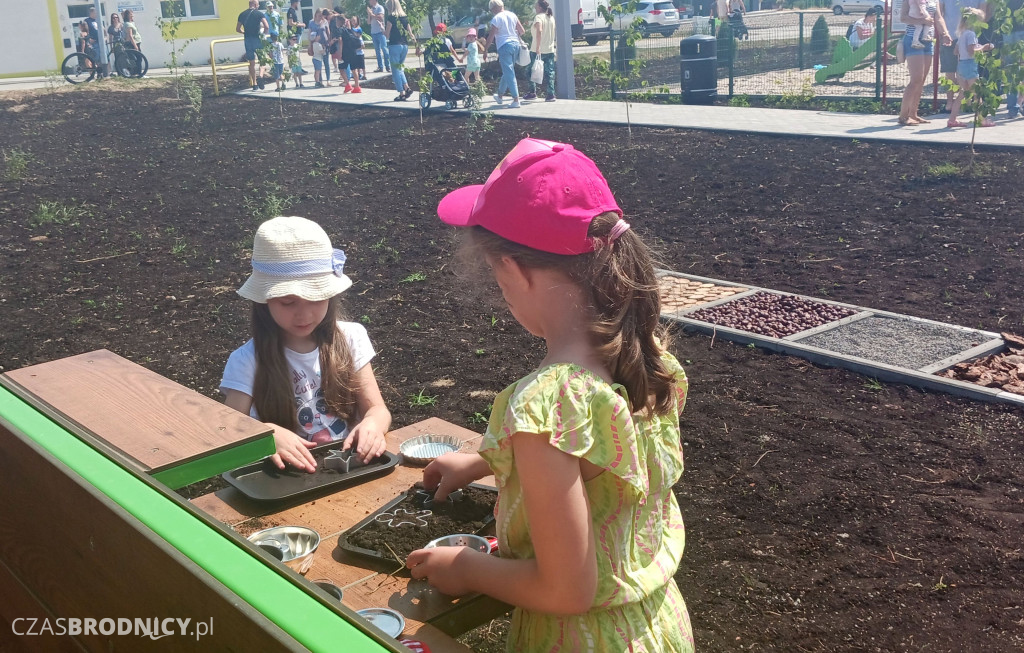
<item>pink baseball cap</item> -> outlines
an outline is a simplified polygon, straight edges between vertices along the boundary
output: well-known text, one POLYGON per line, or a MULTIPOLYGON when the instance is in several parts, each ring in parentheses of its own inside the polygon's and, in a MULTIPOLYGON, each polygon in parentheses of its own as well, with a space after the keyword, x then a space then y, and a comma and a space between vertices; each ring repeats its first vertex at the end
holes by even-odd
POLYGON ((506 239, 537 250, 564 255, 575 255, 594 251, 595 242, 587 234, 592 218, 607 212, 622 213, 605 179, 593 161, 570 145, 556 142, 527 138, 520 141, 498 165, 483 185, 465 186, 446 195, 438 205, 438 215, 444 223, 459 227, 478 225, 506 239))

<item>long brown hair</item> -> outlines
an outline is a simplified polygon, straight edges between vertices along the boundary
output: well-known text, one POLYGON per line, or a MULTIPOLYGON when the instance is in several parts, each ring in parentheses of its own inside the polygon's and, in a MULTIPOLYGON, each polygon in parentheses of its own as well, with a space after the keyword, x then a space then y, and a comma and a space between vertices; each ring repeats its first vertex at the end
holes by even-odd
POLYGON ((475 258, 482 254, 494 257, 508 256, 524 267, 561 269, 583 290, 595 318, 588 330, 593 345, 611 373, 613 381, 626 387, 633 413, 652 411, 657 414, 669 414, 674 408, 672 386, 674 378, 661 359, 668 335, 660 324, 660 299, 651 252, 633 230, 628 230, 611 243, 606 237, 620 216, 610 212, 594 217, 587 234, 596 241, 596 250, 591 253, 570 256, 547 253, 514 243, 480 227, 471 228, 465 253, 475 258))
MULTIPOLYGON (((261 420, 274 423, 294 431, 298 429, 297 408, 280 329, 274 320, 267 305, 254 302, 251 316, 253 337, 256 355, 256 370, 253 391, 253 403, 261 420)), ((336 296, 329 300, 327 314, 314 330, 313 335, 319 348, 322 390, 329 412, 347 421, 354 417, 356 412, 353 360, 345 336, 339 332, 336 323, 340 317, 340 299, 336 296)))

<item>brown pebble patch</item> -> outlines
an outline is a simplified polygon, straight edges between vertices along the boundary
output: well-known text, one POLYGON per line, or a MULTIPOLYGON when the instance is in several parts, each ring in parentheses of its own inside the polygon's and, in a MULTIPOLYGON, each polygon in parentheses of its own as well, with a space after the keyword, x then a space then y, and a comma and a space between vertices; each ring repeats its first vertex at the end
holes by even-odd
POLYGON ((720 299, 726 298, 745 291, 747 288, 725 286, 678 277, 666 275, 659 279, 659 291, 661 299, 661 313, 672 313, 705 304, 720 299))

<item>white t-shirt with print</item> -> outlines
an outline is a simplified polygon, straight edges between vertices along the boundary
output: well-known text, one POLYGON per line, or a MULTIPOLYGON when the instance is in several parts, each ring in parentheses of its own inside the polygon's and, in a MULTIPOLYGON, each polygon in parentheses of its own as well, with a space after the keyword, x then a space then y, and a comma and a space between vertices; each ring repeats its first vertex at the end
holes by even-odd
MULTIPOLYGON (((343 439, 348 435, 349 427, 346 421, 327 412, 326 403, 322 392, 319 347, 308 353, 299 353, 285 348, 284 353, 291 377, 299 427, 296 432, 303 438, 320 444, 343 439)), ((256 370, 255 342, 251 339, 230 355, 225 367, 220 387, 221 392, 236 390, 252 397, 256 370)), ((353 371, 358 371, 370 362, 376 354, 364 326, 357 323, 338 321, 337 327, 346 340, 353 362, 353 371)), ((261 419, 253 405, 250 410, 250 417, 261 419)))

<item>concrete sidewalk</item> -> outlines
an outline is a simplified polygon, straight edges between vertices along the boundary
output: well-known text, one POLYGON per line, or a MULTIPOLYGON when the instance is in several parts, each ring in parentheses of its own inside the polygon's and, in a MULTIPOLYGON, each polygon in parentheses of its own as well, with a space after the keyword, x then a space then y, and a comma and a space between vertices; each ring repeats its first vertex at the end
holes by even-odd
MULTIPOLYGON (((550 102, 539 100, 523 102, 520 109, 510 109, 508 97, 503 105, 497 105, 491 96, 486 96, 482 108, 498 118, 516 118, 530 120, 582 121, 608 124, 690 129, 783 135, 831 137, 836 138, 930 144, 942 143, 968 145, 973 130, 969 128, 946 129, 947 114, 930 116, 931 123, 914 126, 900 126, 895 116, 817 111, 718 106, 628 104, 624 102, 569 100, 550 102)), ((359 95, 343 94, 339 88, 291 90, 282 92, 282 98, 288 100, 368 106, 419 112, 418 92, 405 102, 395 102, 395 90, 365 89, 359 95)), ((1024 118, 1009 120, 1004 108, 995 117, 995 127, 976 129, 975 143, 979 146, 1024 148, 1024 118)), ((238 95, 277 100, 277 93, 272 90, 256 91, 242 90, 238 95)), ((426 113, 444 112, 443 104, 434 101, 426 113)), ((960 118, 969 122, 969 116, 960 118)))
MULTIPOLYGON (((607 124, 689 129, 800 136, 811 136, 910 143, 968 145, 974 130, 967 128, 947 129, 945 114, 930 116, 931 123, 915 126, 900 126, 895 116, 818 111, 719 106, 665 105, 617 102, 603 101, 561 100, 554 102, 526 101, 520 109, 510 109, 508 100, 502 105, 497 105, 490 96, 485 96, 482 108, 498 118, 516 118, 530 120, 582 121, 607 124)), ((310 73, 306 89, 288 89, 281 94, 285 100, 358 105, 419 112, 418 93, 405 102, 394 102, 395 90, 364 89, 360 95, 343 94, 338 86, 314 90, 310 73)), ((976 129, 975 143, 979 146, 1024 148, 1024 118, 1009 120, 1004 108, 995 117, 995 127, 976 129)), ((0 79, 0 91, 44 88, 48 80, 41 78, 0 79)), ((273 85, 262 91, 241 90, 236 94, 267 100, 277 100, 273 85)), ((170 77, 168 69, 150 69, 149 77, 170 77)), ((248 74, 244 68, 224 71, 227 78, 248 74)), ((193 74, 208 76, 210 67, 195 67, 190 69, 193 74)), ((433 113, 446 111, 436 100, 426 112, 433 113)), ((391 77, 385 73, 367 73, 370 80, 391 77)))

